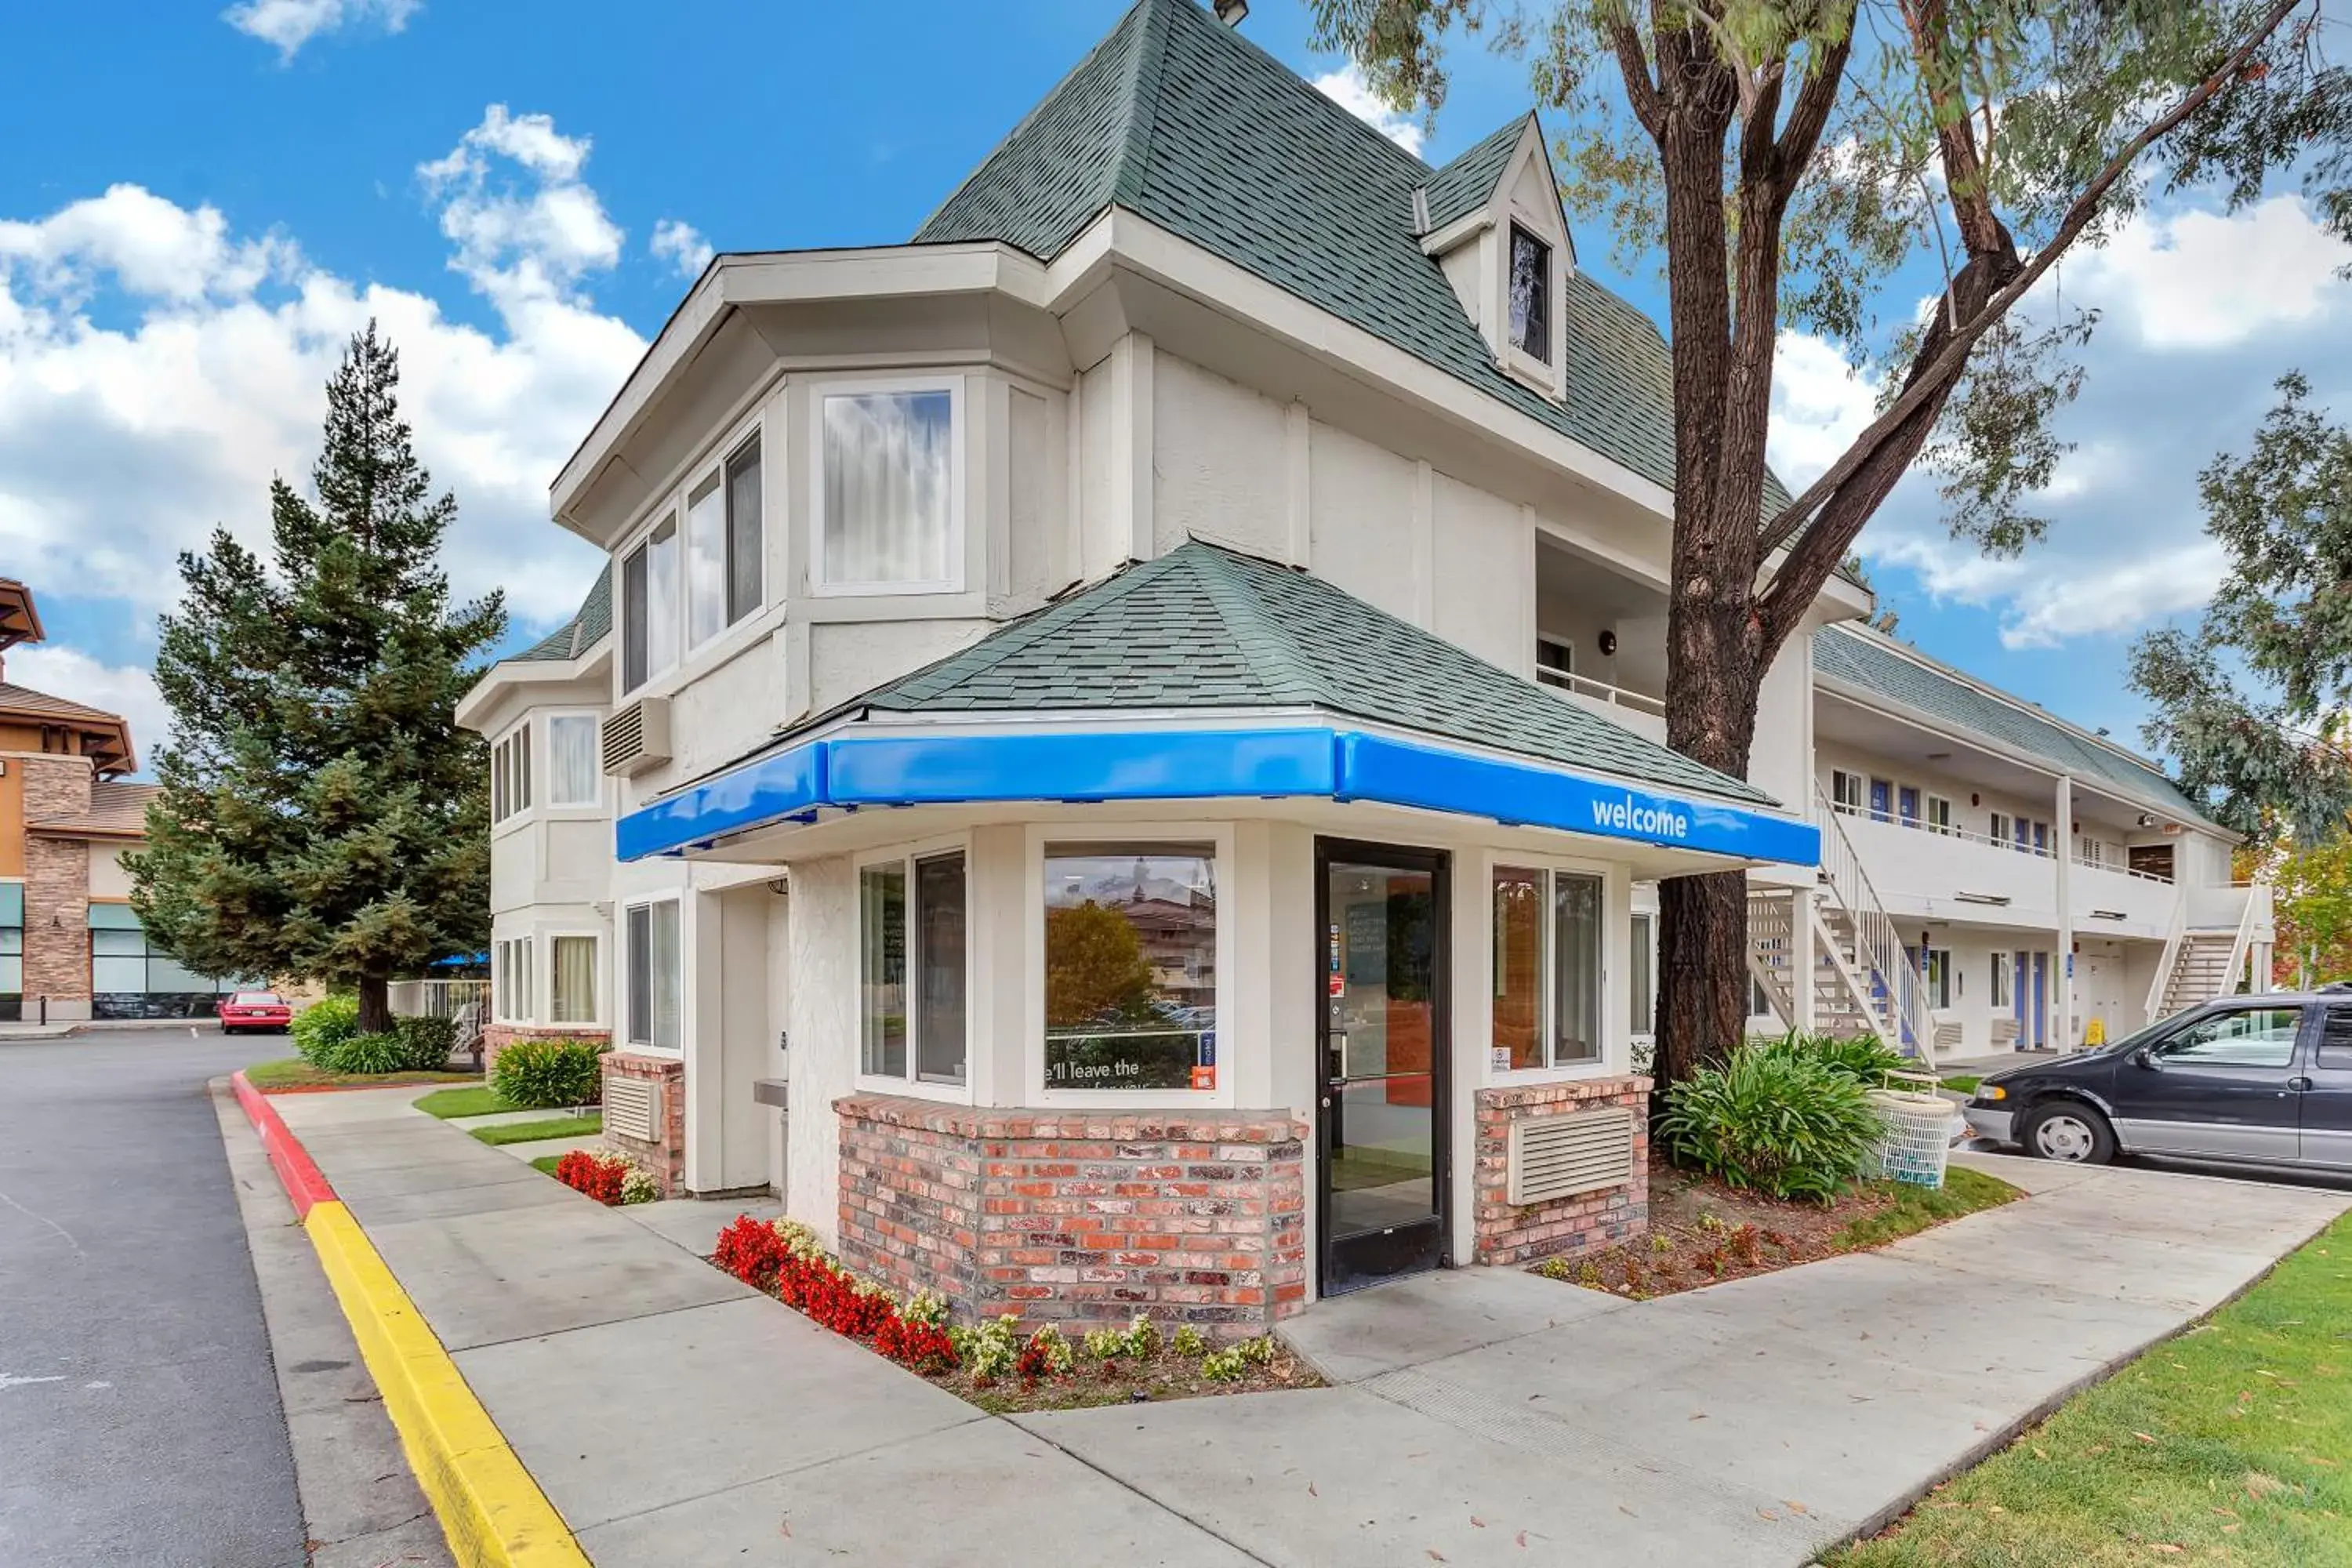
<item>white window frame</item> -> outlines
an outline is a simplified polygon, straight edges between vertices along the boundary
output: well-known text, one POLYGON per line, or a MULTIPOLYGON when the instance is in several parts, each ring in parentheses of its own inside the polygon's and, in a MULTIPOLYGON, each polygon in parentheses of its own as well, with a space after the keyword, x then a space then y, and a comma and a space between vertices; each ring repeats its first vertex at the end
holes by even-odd
POLYGON ((1948 796, 1929 793, 1924 796, 1924 825, 1929 831, 1950 836, 1953 830, 1953 802, 1948 796))
POLYGON ((1988 838, 2000 847, 2013 850, 2017 849, 2014 834, 2017 818, 2014 814, 1991 809, 1988 814, 1988 838))
POLYGON ((1628 981, 1626 1011, 1629 1043, 1655 1039, 1657 1009, 1656 953, 1657 911, 1647 909, 1633 909, 1627 918, 1628 942, 1627 960, 1628 981), (1648 1028, 1634 1026, 1636 1011, 1647 1012, 1648 1028), (1647 974, 1649 994, 1645 999, 1634 983, 1647 974))
POLYGON ((2008 950, 1996 950, 1990 953, 1988 1006, 1997 1016, 2005 1014, 2013 1007, 2016 995, 2013 954, 2008 950))
POLYGON ((1611 1076, 1630 1070, 1630 1002, 1618 993, 1612 932, 1621 929, 1630 935, 1633 916, 1607 862, 1496 849, 1482 856, 1476 891, 1484 913, 1479 922, 1480 994, 1484 1003, 1484 1023, 1480 1033, 1481 1082, 1492 1086, 1555 1082, 1611 1076), (1495 958, 1492 900, 1494 875, 1503 869, 1545 873, 1540 1035, 1548 1055, 1553 1044, 1555 993, 1554 877, 1560 873, 1594 878, 1601 883, 1597 1016, 1599 1049, 1593 1060, 1530 1068, 1497 1068, 1492 1060, 1494 1020, 1492 976, 1495 958))
POLYGON ((781 382, 758 396, 749 410, 731 421, 718 438, 697 447, 694 458, 679 466, 611 551, 614 630, 614 684, 617 699, 661 694, 680 685, 693 670, 719 662, 750 635, 745 629, 762 625, 776 606, 775 573, 771 568, 782 511, 777 501, 777 480, 785 448, 782 422, 772 432, 767 416, 769 407, 784 395, 781 382), (724 503, 726 466, 756 441, 761 462, 760 595, 753 607, 699 643, 694 642, 689 613, 688 499, 704 480, 716 479, 724 503), (677 556, 674 641, 665 664, 657 667, 649 645, 646 674, 636 686, 626 685, 627 639, 631 630, 625 572, 626 560, 667 521, 676 522, 677 556))
POLYGON ((1840 813, 1857 816, 1866 815, 1868 808, 1868 784, 1864 776, 1847 769, 1832 768, 1830 788, 1833 805, 1840 813))
MULTIPOLYGON (((608 1028, 609 1022, 604 1004, 605 983, 604 966, 605 933, 596 928, 563 926, 547 928, 537 932, 543 949, 544 981, 541 989, 549 1016, 543 1022, 551 1027, 608 1028), (555 1017, 555 945, 560 940, 584 939, 594 944, 590 975, 592 989, 590 1016, 585 1019, 559 1019, 555 1017)), ((684 996, 681 978, 681 1004, 684 996)))
POLYGON ((545 734, 533 749, 545 756, 545 788, 541 809, 549 816, 573 817, 603 815, 606 808, 607 780, 601 766, 601 733, 604 713, 594 709, 551 710, 541 716, 544 721, 545 734), (584 721, 597 738, 597 744, 592 748, 591 798, 577 802, 565 802, 556 799, 556 752, 552 742, 556 722, 569 720, 584 721))
POLYGON ((532 931, 496 940, 493 948, 493 1009, 496 1022, 528 1026, 536 1023, 535 964, 536 959, 532 931), (515 1005, 520 994, 523 1010, 518 1012, 515 1005))
POLYGON ((1931 1011, 1948 1011, 1955 1005, 1959 988, 1954 952, 1948 946, 1939 947, 1929 944, 1919 949, 1920 983, 1927 988, 1927 1001, 1931 1011))
POLYGON ((525 718, 496 738, 490 747, 490 791, 493 831, 505 831, 520 826, 530 817, 537 794, 533 787, 537 752, 541 749, 530 737, 533 720, 525 718))
POLYGON ((970 438, 969 406, 963 375, 935 374, 828 377, 808 383, 808 532, 809 591, 814 597, 860 597, 961 594, 965 591, 968 576, 966 483, 970 438), (927 582, 832 583, 827 580, 824 555, 824 406, 827 397, 946 392, 950 397, 950 438, 949 532, 946 555, 951 571, 948 578, 927 582))
POLYGON ((980 913, 974 896, 975 876, 971 837, 968 833, 939 837, 858 855, 853 863, 850 979, 853 1019, 849 1049, 859 1091, 967 1105, 975 1103, 975 1084, 982 1072, 981 1058, 989 1043, 982 1038, 975 1024, 989 1012, 974 984, 981 972, 974 960, 980 913), (962 856, 966 920, 964 946, 965 1047, 964 1073, 960 1083, 919 1077, 919 1035, 913 1000, 916 987, 918 918, 915 873, 916 863, 950 855, 962 856), (908 1008, 906 1044, 907 1076, 899 1078, 866 1072, 864 1063, 863 879, 867 868, 899 864, 906 880, 908 1008))
POLYGON ((730 632, 757 617, 767 604, 767 527, 768 448, 756 416, 718 447, 717 454, 691 466, 674 496, 680 529, 679 617, 682 664, 725 640, 730 632), (759 566, 760 588, 751 605, 737 617, 726 618, 726 599, 731 586, 727 552, 732 540, 729 468, 749 448, 757 447, 761 471, 761 511, 755 557, 759 566), (691 500, 706 483, 715 487, 719 501, 721 624, 708 636, 697 642, 691 619, 694 598, 691 579, 691 500))
MULTIPOLYGON (((676 893, 628 900, 619 910, 615 939, 623 952, 615 984, 620 1005, 614 1011, 613 1035, 619 1047, 635 1054, 683 1058, 688 1026, 688 949, 683 898, 676 893), (630 1037, 629 1032, 636 993, 633 972, 630 918, 637 910, 651 910, 666 904, 676 908, 678 931, 678 1043, 675 1047, 630 1037)), ((652 990, 652 970, 649 957, 646 990, 652 990)), ((651 1031, 652 1006, 648 996, 648 1035, 651 1031)))
POLYGON ((1230 1109, 1235 1106, 1242 1053, 1236 1048, 1234 1026, 1238 905, 1232 900, 1235 863, 1234 826, 1229 822, 1153 823, 1032 825, 1027 828, 1024 867, 1025 936, 1023 962, 1024 1006, 1023 1104, 1112 1109, 1230 1109), (1066 846, 1089 843, 1211 845, 1215 858, 1219 903, 1215 937, 1217 1036, 1217 1080, 1213 1090, 1046 1089, 1045 1082, 1045 851, 1048 843, 1066 846))

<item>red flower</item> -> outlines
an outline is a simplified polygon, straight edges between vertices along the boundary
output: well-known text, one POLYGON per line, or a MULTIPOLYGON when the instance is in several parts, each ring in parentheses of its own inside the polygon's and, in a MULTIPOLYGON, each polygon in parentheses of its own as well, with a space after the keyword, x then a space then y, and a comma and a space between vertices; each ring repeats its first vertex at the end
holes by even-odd
POLYGON ((573 1150, 560 1157, 555 1172, 558 1180, 608 1206, 621 1204, 623 1184, 630 1167, 625 1160, 585 1150, 573 1150))

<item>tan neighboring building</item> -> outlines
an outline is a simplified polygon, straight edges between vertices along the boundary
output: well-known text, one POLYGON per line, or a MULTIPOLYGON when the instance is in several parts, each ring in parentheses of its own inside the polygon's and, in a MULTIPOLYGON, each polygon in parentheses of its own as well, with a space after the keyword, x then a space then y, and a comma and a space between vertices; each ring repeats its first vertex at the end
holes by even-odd
POLYGON ((68 1022, 97 1018, 210 1016, 221 987, 152 951, 129 904, 130 880, 120 858, 143 842, 145 810, 157 786, 123 781, 138 765, 129 726, 123 717, 7 680, 5 653, 45 637, 33 592, 22 583, 0 578, 0 1020, 68 1022))

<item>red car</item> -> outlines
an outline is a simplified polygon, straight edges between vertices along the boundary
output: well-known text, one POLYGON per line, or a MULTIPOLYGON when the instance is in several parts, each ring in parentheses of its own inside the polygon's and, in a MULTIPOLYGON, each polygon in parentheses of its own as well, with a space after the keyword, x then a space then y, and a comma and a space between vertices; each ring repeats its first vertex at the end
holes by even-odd
POLYGON ((262 991, 241 991, 224 997, 216 1007, 224 1036, 250 1031, 286 1033, 289 1030, 293 1009, 276 993, 262 991))

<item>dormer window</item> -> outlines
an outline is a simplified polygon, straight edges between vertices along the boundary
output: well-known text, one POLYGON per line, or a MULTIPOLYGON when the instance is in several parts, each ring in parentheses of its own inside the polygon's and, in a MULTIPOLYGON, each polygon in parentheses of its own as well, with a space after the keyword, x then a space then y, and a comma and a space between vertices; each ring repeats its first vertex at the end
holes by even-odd
POLYGON ((1550 247, 1515 223, 1509 228, 1508 317, 1509 342, 1515 350, 1544 364, 1551 363, 1550 247))

